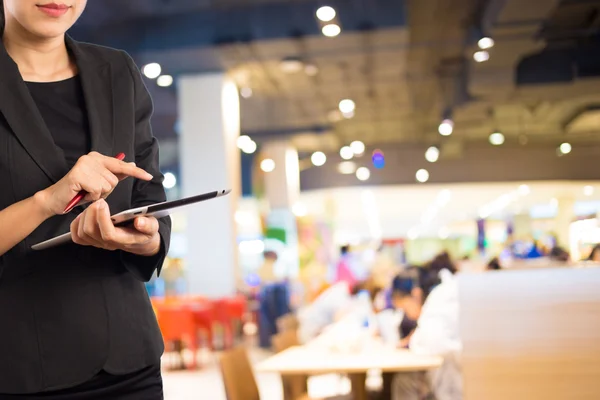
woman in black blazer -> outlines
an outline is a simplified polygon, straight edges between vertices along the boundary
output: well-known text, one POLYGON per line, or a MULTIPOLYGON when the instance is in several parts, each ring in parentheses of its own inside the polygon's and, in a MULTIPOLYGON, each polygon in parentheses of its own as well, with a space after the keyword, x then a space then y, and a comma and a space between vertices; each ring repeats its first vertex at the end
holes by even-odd
POLYGON ((158 158, 158 146, 150 127, 152 102, 133 60, 124 52, 76 42, 64 34, 84 11, 86 0, 4 0, 0 1, 0 30, 3 34, 0 43, 0 399, 163 399, 160 366, 163 342, 144 284, 162 264, 168 250, 170 231, 170 219, 138 218, 132 228, 115 228, 108 217, 113 213, 166 200, 158 158), (71 230, 75 243, 40 252, 31 251, 31 245, 71 230), (87 202, 64 216, 64 207, 81 190, 88 191, 87 202), (126 153, 126 163, 112 157, 119 152, 126 153))

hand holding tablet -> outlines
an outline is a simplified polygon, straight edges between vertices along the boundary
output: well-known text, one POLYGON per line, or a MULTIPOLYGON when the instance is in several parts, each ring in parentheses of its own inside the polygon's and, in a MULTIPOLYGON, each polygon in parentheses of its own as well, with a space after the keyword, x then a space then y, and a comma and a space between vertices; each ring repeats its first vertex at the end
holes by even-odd
MULTIPOLYGON (((112 216, 111 219, 115 226, 124 226, 131 222, 136 218, 142 216, 152 216, 156 218, 161 218, 170 215, 173 210, 186 206, 224 196, 230 193, 232 190, 220 190, 177 200, 165 202, 143 207, 127 210, 112 216)), ((68 243, 72 241, 71 233, 67 233, 62 235, 32 246, 32 249, 38 251, 48 249, 60 245, 68 243)))

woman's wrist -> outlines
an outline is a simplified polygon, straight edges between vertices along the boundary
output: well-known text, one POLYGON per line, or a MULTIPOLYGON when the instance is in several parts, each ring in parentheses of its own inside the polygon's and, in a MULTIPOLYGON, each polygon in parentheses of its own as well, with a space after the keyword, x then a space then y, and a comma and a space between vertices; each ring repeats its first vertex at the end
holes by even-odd
POLYGON ((49 195, 46 190, 38 191, 32 198, 32 202, 35 210, 36 215, 38 215, 45 220, 55 215, 55 214, 49 206, 49 195))

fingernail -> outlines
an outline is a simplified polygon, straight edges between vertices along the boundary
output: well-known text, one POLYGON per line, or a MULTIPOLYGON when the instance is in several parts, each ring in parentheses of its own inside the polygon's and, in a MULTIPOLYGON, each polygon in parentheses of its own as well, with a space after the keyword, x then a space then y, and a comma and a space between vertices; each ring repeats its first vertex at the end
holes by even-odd
POLYGON ((144 227, 146 225, 146 221, 143 219, 139 219, 138 222, 139 227, 144 227))
POLYGON ((153 179, 153 175, 152 175, 148 173, 147 172, 147 176, 150 180, 153 179))
POLYGON ((100 210, 104 210, 106 206, 106 203, 103 201, 99 201, 98 204, 98 209, 100 210))

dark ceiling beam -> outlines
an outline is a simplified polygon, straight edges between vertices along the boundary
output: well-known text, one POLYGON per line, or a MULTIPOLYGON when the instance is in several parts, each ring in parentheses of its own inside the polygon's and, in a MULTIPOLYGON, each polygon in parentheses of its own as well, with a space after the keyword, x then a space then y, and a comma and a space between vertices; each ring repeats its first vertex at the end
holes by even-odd
MULTIPOLYGON (((319 0, 278 3, 266 3, 241 9, 211 9, 182 14, 136 19, 95 27, 81 23, 72 28, 71 35, 77 39, 123 49, 130 52, 157 51, 196 47, 210 47, 221 44, 279 39, 302 36, 320 35, 320 27, 314 13, 323 2, 319 0)), ((343 0, 332 0, 327 3, 336 8, 337 16, 343 30, 348 31, 401 27, 406 23, 405 0, 369 0, 368 12, 356 13, 348 2, 343 0)), ((90 2, 88 12, 93 13, 94 2, 90 2)))

